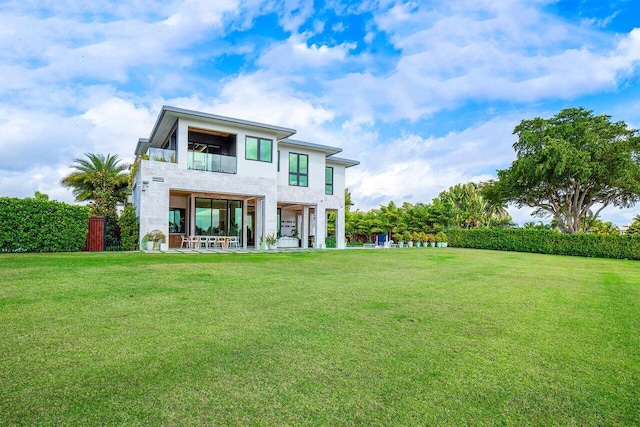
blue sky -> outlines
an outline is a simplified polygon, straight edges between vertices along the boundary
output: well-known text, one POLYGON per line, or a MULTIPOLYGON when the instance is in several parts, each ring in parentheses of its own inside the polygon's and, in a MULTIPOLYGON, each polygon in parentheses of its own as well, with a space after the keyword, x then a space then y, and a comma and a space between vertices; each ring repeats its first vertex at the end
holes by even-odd
MULTIPOLYGON (((213 2, 209 0, 157 1, 4 0, 0 6, 0 196, 28 197, 38 190, 57 200, 73 202, 72 194, 58 185, 74 159, 87 152, 116 154, 130 163, 138 137, 148 137, 161 105, 170 105, 298 129, 297 139, 343 147, 342 156, 362 161, 360 166, 349 169, 347 183, 358 209, 367 210, 390 201, 428 202, 441 191, 457 183, 490 179, 514 160, 512 129, 523 119, 552 116, 562 108, 582 106, 640 129, 640 0, 590 1, 483 0, 437 1, 338 1, 258 0, 213 2)), ((640 212, 637 207, 625 210, 606 208, 601 217, 623 226, 640 212)), ((511 210, 518 224, 532 219, 527 210, 511 210)))

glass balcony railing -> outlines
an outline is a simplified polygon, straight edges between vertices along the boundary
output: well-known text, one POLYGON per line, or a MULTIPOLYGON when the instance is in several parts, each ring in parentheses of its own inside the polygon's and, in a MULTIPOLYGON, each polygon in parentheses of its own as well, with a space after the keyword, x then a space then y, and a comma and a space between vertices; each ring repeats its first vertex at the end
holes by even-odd
POLYGON ((163 162, 177 163, 177 158, 175 150, 169 150, 151 147, 147 150, 148 157, 149 155, 149 160, 163 162))
POLYGON ((217 172, 235 174, 237 173, 237 160, 235 156, 228 156, 215 154, 203 153, 192 151, 188 151, 187 165, 188 169, 195 170, 199 170, 211 172, 217 172))

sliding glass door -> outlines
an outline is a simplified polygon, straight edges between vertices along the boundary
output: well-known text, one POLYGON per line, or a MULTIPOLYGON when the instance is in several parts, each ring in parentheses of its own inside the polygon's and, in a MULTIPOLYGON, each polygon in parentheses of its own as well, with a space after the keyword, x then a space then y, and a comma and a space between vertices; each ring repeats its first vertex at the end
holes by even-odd
POLYGON ((242 231, 243 223, 242 219, 243 209, 243 202, 234 200, 203 198, 196 198, 195 203, 195 221, 196 235, 225 236, 238 236, 242 246, 242 231))

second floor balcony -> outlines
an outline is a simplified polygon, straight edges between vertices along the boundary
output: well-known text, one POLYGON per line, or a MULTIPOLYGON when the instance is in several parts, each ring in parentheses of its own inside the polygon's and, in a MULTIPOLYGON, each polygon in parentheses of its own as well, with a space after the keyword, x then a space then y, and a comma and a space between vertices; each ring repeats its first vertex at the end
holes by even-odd
POLYGON ((176 163, 177 161, 177 156, 174 150, 163 149, 152 147, 150 147, 147 153, 150 160, 154 161, 176 163))
POLYGON ((198 170, 210 172, 216 172, 233 174, 237 174, 237 158, 234 156, 223 155, 219 154, 203 153, 189 150, 187 156, 187 168, 191 170, 198 170))

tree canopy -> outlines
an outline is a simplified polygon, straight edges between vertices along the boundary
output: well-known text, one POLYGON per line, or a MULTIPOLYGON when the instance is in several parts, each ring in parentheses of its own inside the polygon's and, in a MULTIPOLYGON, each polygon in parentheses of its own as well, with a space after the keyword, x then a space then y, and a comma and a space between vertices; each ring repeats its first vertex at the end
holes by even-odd
POLYGON ((125 172, 129 166, 120 162, 117 155, 85 153, 86 159, 75 159, 71 167, 75 170, 61 180, 61 184, 65 187, 73 189, 73 193, 77 201, 92 201, 92 210, 95 214, 104 215, 105 211, 115 207, 117 202, 124 202, 128 194, 128 176, 125 172))
POLYGON ((498 180, 490 183, 491 188, 487 192, 494 199, 513 203, 519 207, 533 207, 535 216, 555 218, 560 230, 567 233, 575 233, 584 229, 583 223, 586 218, 595 219, 606 206, 631 207, 640 200, 640 137, 637 130, 629 129, 624 122, 612 122, 609 115, 593 115, 592 111, 581 108, 563 109, 551 119, 537 118, 522 121, 514 130, 519 140, 513 145, 517 157, 508 169, 498 170, 498 180))

